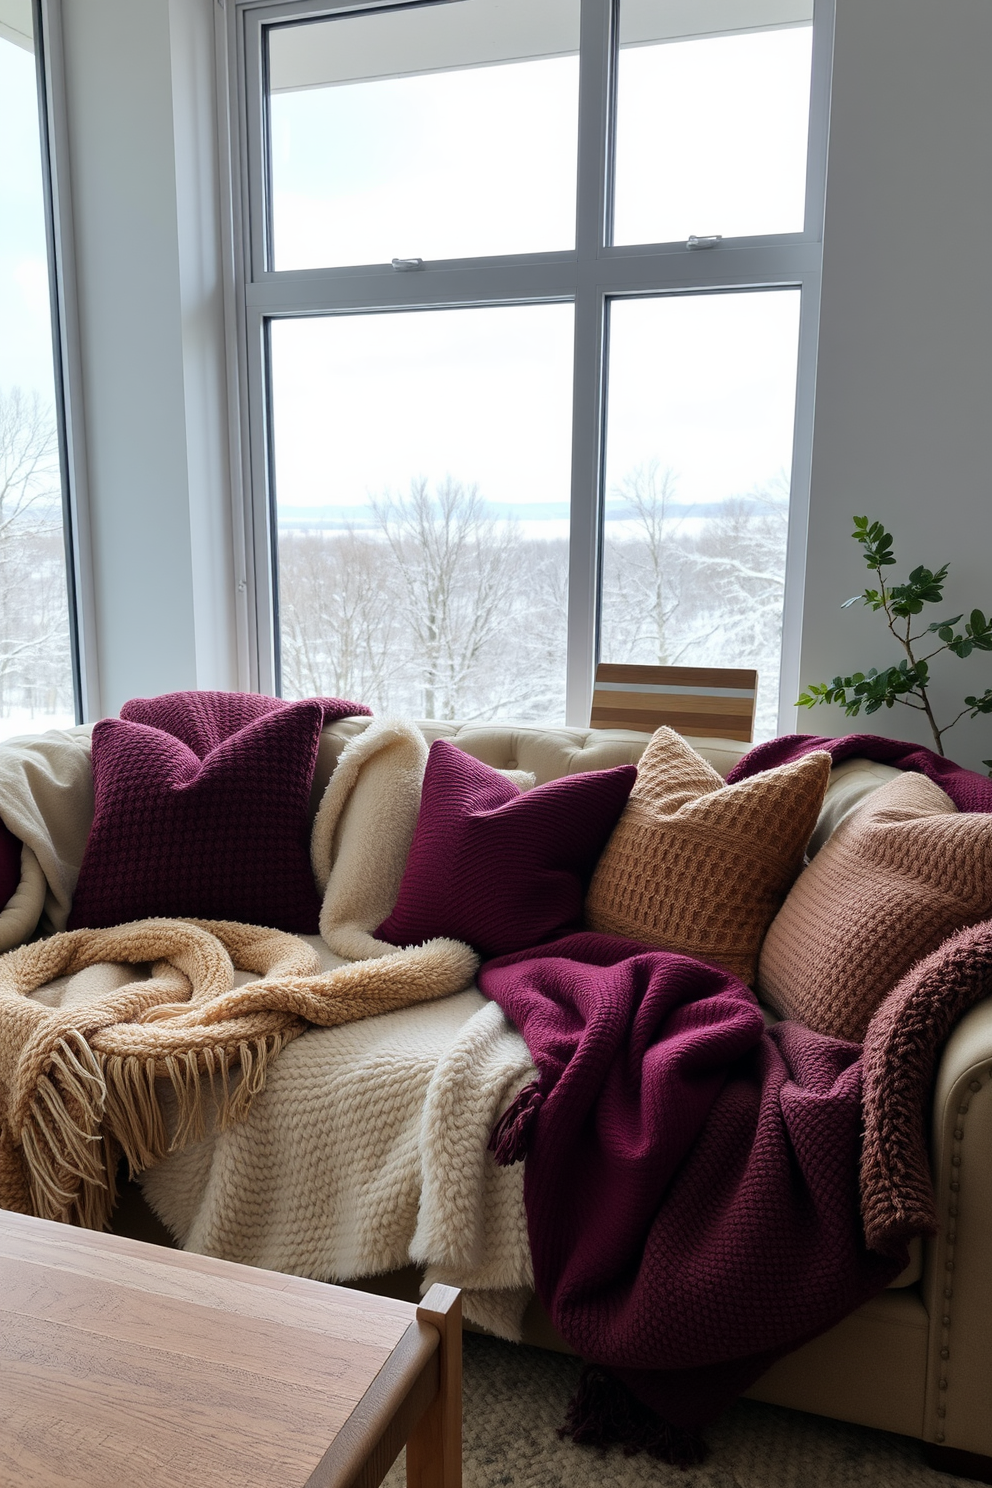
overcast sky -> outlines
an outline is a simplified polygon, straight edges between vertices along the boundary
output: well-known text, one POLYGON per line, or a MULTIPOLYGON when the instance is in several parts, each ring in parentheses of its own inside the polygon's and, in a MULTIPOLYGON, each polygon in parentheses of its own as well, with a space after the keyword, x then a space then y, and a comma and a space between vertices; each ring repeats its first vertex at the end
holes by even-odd
MULTIPOLYGON (((478 483, 482 496, 499 504, 569 500, 572 308, 566 304, 285 322, 273 326, 278 495, 285 505, 354 505, 386 490, 404 492, 413 476, 478 483)), ((576 63, 561 59, 277 95, 273 101, 277 266, 570 246, 574 223, 576 63)), ((799 228, 809 70, 809 29, 786 30, 624 51, 619 88, 618 239, 799 228)), ((761 486, 790 464, 799 293, 774 292, 620 303, 613 314, 607 486, 652 457, 675 468, 684 500, 706 502, 761 486)), ((49 314, 33 56, 0 40, 0 387, 17 384, 52 397, 49 314)))
MULTIPOLYGON (((565 248, 574 245, 577 67, 574 57, 282 93, 273 98, 274 233, 277 268, 565 248)), ((415 475, 477 482, 484 497, 500 504, 569 500, 572 310, 565 305, 284 321, 273 328, 278 497, 283 506, 355 505, 387 489, 402 493, 415 475)), ((729 235, 802 229, 811 31, 798 28, 626 50, 621 56, 618 96, 617 240, 684 240, 691 232, 729 235)), ((763 486, 790 466, 798 331, 798 292, 630 301, 617 305, 612 329, 608 440, 608 488, 628 471, 655 458, 676 470, 683 499, 706 503, 763 486)))
POLYGON ((0 38, 0 262, 0 389, 17 384, 51 401, 53 390, 47 268, 34 56, 0 38))

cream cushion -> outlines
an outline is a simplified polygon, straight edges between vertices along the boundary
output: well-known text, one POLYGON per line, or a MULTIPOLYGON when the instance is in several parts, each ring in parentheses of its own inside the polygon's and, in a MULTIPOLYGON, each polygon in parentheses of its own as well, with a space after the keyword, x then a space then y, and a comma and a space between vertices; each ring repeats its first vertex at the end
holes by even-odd
POLYGON ((21 874, 20 881, 12 896, 0 910, 0 953, 20 944, 32 934, 38 924, 44 907, 47 888, 46 879, 35 854, 28 845, 21 844, 21 874))
POLYGON ((811 860, 843 821, 861 806, 872 793, 891 781, 901 778, 903 771, 876 761, 853 757, 833 766, 819 817, 807 848, 807 855, 811 860))

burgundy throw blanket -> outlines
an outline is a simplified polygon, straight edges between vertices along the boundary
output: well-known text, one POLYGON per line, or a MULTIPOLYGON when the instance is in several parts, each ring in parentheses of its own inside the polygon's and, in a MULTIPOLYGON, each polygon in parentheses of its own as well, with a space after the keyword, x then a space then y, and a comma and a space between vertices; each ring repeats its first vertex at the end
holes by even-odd
POLYGON ((732 784, 761 772, 798 759, 813 751, 824 750, 830 753, 835 764, 850 758, 866 758, 925 775, 936 783, 962 812, 992 812, 992 779, 965 768, 925 747, 869 734, 853 734, 837 738, 794 734, 780 737, 758 745, 747 753, 729 773, 727 783, 732 784))
POLYGON ((561 1334, 587 1363, 606 1366, 650 1412, 641 1412, 601 1373, 588 1373, 570 1423, 576 1439, 621 1440, 677 1462, 698 1456, 695 1434, 780 1355, 833 1324, 889 1282, 908 1261, 904 1247, 886 1257, 867 1251, 862 1240, 858 1184, 861 1125, 860 1048, 786 1022, 766 1033, 755 995, 733 975, 678 954, 652 951, 616 937, 584 933, 486 963, 478 983, 518 1027, 539 1069, 539 1080, 518 1097, 492 1135, 497 1162, 526 1157, 525 1196, 538 1295, 561 1334))
MULTIPOLYGON (((862 1048, 785 1021, 766 1031, 754 994, 732 974, 683 956, 584 932, 485 963, 478 984, 520 1029, 540 1074, 498 1122, 490 1144, 499 1163, 527 1158, 524 1186, 537 1294, 560 1333, 588 1364, 566 1428, 577 1441, 624 1443, 676 1463, 699 1460, 705 1450, 697 1433, 779 1357, 826 1330, 888 1284, 907 1263, 907 1240, 937 1229, 927 1152, 927 1109, 939 1050, 959 1017, 992 990, 992 921, 963 931, 910 971, 878 1010, 862 1048)), ((917 746, 857 734, 840 740, 795 735, 756 747, 735 768, 730 783, 819 748, 837 759, 860 756, 918 770, 935 780, 962 810, 992 811, 992 782, 917 746)))

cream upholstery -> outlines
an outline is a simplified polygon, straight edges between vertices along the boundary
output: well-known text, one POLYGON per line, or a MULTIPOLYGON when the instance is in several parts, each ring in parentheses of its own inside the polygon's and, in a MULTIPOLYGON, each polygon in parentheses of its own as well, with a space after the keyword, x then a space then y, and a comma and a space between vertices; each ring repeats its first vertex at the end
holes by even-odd
POLYGON ((922 1296, 930 1318, 924 1433, 925 1439, 992 1456, 992 1001, 990 997, 969 1011, 951 1036, 943 1054, 935 1090, 932 1149, 940 1232, 927 1248, 922 1296))
MULTIPOLYGON (((538 784, 566 775, 637 762, 651 735, 627 730, 546 728, 530 724, 464 724, 434 720, 417 720, 429 743, 443 737, 493 768, 534 772, 538 784)), ((322 732, 311 800, 315 811, 335 765, 348 740, 365 729, 371 720, 359 717, 341 720, 322 732)), ((725 777, 750 746, 731 740, 708 738, 690 738, 686 741, 725 777)))
POLYGON ((900 777, 904 773, 881 762, 855 758, 843 761, 832 769, 830 781, 818 822, 807 848, 808 857, 812 859, 827 839, 847 817, 857 810, 870 795, 881 786, 900 777))

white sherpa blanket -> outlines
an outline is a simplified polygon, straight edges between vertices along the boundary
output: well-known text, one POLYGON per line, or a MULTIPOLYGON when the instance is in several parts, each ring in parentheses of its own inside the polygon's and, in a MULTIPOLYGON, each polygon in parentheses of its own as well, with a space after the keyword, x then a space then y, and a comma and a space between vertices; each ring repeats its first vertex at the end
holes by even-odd
POLYGON ((0 751, 0 818, 22 845, 22 880, 8 906, 0 906, 0 952, 20 943, 35 930, 44 911, 44 928, 60 931, 65 928, 94 810, 90 746, 91 725, 7 741, 0 751))
MULTIPOLYGON (((485 1146, 496 1118, 534 1073, 526 1047, 499 1010, 474 990, 337 1028, 311 1028, 275 1059, 245 1121, 230 1125, 145 1171, 142 1181, 151 1205, 187 1249, 326 1280, 353 1279, 416 1262, 426 1268, 426 1283, 439 1279, 464 1288, 466 1316, 508 1337, 516 1337, 532 1284, 520 1168, 497 1168, 485 1146)), ((311 940, 328 972, 348 960, 407 959, 411 972, 433 974, 439 960, 466 967, 465 986, 475 959, 455 941, 400 952, 371 935, 395 902, 418 811, 427 744, 409 724, 376 721, 346 747, 320 807, 313 830, 313 869, 324 892, 320 941, 311 940)), ((33 994, 49 1006, 77 1005, 135 978, 135 968, 95 966, 33 994)))

